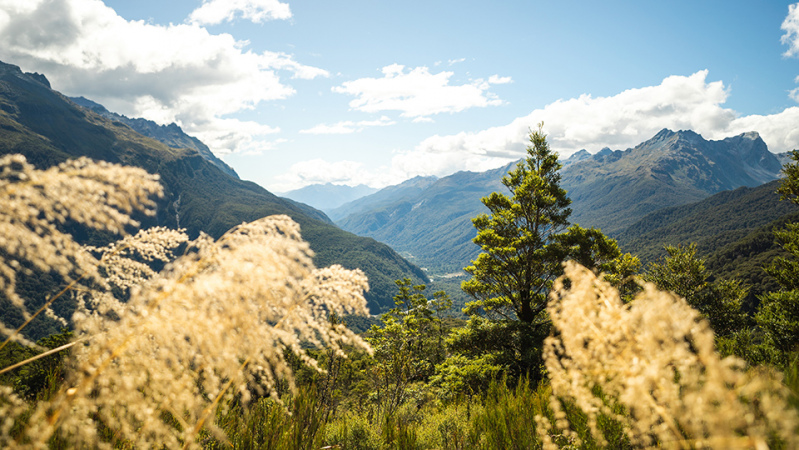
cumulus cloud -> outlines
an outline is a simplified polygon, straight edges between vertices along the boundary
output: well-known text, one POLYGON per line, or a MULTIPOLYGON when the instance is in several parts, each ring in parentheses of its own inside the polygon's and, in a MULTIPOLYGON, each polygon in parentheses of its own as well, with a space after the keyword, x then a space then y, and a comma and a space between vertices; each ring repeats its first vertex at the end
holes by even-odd
POLYGON ((787 151, 799 146, 799 132, 795 126, 799 121, 799 108, 789 108, 781 113, 767 116, 740 116, 733 110, 722 106, 728 97, 728 90, 721 81, 707 82, 708 71, 704 70, 689 76, 671 76, 664 79, 660 85, 627 90, 610 97, 595 97, 586 94, 576 98, 556 101, 502 126, 445 136, 435 135, 424 140, 412 150, 397 154, 392 160, 392 173, 401 173, 403 179, 418 175, 445 175, 460 170, 486 170, 523 157, 528 130, 543 120, 552 148, 564 158, 584 147, 593 153, 602 148, 625 149, 647 140, 663 128, 695 130, 708 139, 719 139, 749 131, 758 131, 773 152, 787 151))
POLYGON ((269 20, 288 19, 292 17, 289 5, 276 0, 204 0, 202 5, 191 13, 188 19, 191 22, 203 25, 211 25, 234 21, 237 17, 257 23, 261 23, 269 20))
POLYGON ((781 38, 781 42, 789 47, 785 52, 784 55, 790 57, 794 57, 799 56, 799 3, 795 4, 789 5, 789 13, 782 23, 781 28, 785 33, 781 38))
MULTIPOLYGON (((402 117, 426 119, 435 114, 459 112, 470 108, 501 105, 502 101, 493 94, 488 91, 492 82, 479 79, 463 85, 450 85, 450 79, 454 73, 446 70, 433 75, 427 67, 422 66, 407 70, 404 65, 394 64, 382 68, 383 78, 363 78, 346 82, 339 86, 332 88, 334 92, 356 96, 349 104, 352 109, 367 112, 400 111, 402 117)), ((494 76, 494 81, 509 82, 504 80, 494 76)))
POLYGON ((308 129, 301 130, 300 133, 305 134, 349 134, 362 131, 366 128, 371 127, 394 125, 396 122, 385 116, 381 116, 379 119, 371 121, 361 121, 357 122, 349 121, 342 121, 331 125, 325 124, 320 124, 308 129))
MULTIPOLYGON (((212 34, 196 24, 160 25, 125 20, 99 0, 0 0, 0 59, 14 62, 25 70, 46 73, 55 88, 69 95, 82 95, 99 102, 114 111, 134 117, 144 117, 162 123, 176 122, 188 132, 205 141, 217 152, 256 151, 258 141, 251 138, 276 132, 274 128, 222 117, 253 108, 263 101, 284 99, 295 93, 294 89, 282 81, 283 74, 295 78, 311 78, 328 75, 327 71, 298 63, 291 55, 273 52, 256 53, 246 49, 248 43, 235 40, 230 34, 212 34)), ((269 2, 235 2, 234 5, 261 5, 269 2)))

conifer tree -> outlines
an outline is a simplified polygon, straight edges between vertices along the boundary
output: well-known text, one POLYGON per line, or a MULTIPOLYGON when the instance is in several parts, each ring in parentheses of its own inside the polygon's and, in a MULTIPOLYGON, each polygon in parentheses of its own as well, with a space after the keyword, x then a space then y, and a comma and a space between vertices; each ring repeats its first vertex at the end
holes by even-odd
POLYGON ((490 315, 534 325, 547 323, 545 311, 548 293, 554 280, 562 274, 562 262, 571 258, 590 268, 606 270, 612 269, 612 263, 621 253, 614 240, 607 238, 597 228, 585 229, 577 225, 569 226, 570 202, 567 193, 560 185, 561 176, 558 155, 552 151, 543 132, 543 124, 539 124, 538 130, 530 133, 526 159, 522 161, 501 180, 510 193, 495 192, 481 199, 490 212, 472 219, 478 233, 473 242, 481 246, 482 252, 466 270, 473 277, 462 285, 463 289, 477 300, 468 304, 465 312, 472 315, 481 311, 490 315))
MULTIPOLYGON (((799 350, 799 223, 788 223, 784 229, 774 232, 777 238, 790 256, 777 258, 766 268, 766 272, 777 280, 782 288, 778 291, 770 293, 761 298, 761 304, 755 319, 759 326, 765 330, 768 341, 784 356, 789 352, 799 350)), ((788 163, 782 168, 786 176, 778 190, 784 200, 788 199, 799 206, 799 150, 795 150, 791 152, 792 163, 788 163)))

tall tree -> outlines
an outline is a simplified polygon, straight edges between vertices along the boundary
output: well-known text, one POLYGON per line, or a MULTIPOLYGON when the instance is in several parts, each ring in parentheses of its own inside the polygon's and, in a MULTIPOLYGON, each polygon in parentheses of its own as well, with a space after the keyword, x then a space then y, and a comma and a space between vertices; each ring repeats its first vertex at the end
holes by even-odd
POLYGON ((472 315, 482 311, 489 315, 534 325, 549 323, 544 312, 553 280, 562 274, 562 262, 570 257, 591 268, 607 270, 612 268, 612 263, 621 253, 614 240, 608 238, 595 228, 585 229, 577 225, 569 226, 570 202, 567 193, 560 185, 561 175, 557 154, 552 151, 542 130, 544 124, 539 124, 538 130, 530 132, 526 159, 522 161, 501 180, 510 192, 506 194, 495 192, 482 199, 489 212, 472 219, 478 233, 473 242, 481 246, 482 252, 466 270, 473 277, 462 284, 463 289, 476 299, 467 305, 465 312, 472 315))
MULTIPOLYGON (((790 256, 775 258, 771 265, 766 268, 766 272, 773 276, 780 284, 781 290, 762 296, 759 310, 755 318, 759 326, 765 331, 767 339, 780 353, 784 357, 790 352, 799 350, 799 223, 788 223, 784 229, 774 232, 777 238, 790 256)), ((791 154, 792 163, 786 163, 782 170, 786 175, 778 191, 781 195, 783 200, 789 200, 799 205, 799 150, 793 150, 791 154)))
POLYGON ((705 269, 704 260, 696 256, 697 245, 693 243, 688 246, 666 246, 667 257, 660 261, 651 263, 643 277, 647 281, 655 283, 659 289, 671 291, 685 299, 689 305, 698 310, 709 322, 717 337, 727 337, 744 328, 747 320, 745 312, 740 308, 748 290, 742 286, 739 280, 723 280, 709 281, 712 275, 705 269))

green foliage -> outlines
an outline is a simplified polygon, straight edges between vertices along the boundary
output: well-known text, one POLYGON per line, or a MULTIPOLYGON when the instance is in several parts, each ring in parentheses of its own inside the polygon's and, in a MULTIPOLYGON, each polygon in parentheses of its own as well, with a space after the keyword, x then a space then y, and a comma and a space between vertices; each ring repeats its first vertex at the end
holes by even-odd
POLYGON ((213 449, 231 448, 236 449, 284 449, 288 450, 317 449, 321 447, 325 431, 325 418, 313 390, 308 387, 302 387, 295 395, 289 396, 285 406, 273 399, 263 398, 245 408, 238 401, 234 401, 225 411, 220 411, 217 415, 217 425, 227 438, 218 438, 205 430, 204 448, 213 449))
POLYGON ((741 308, 743 299, 746 295, 746 291, 738 280, 720 280, 713 282, 707 281, 710 277, 702 259, 696 256, 697 248, 694 243, 687 247, 679 246, 666 246, 668 256, 661 262, 650 263, 644 280, 655 283, 659 289, 670 291, 686 299, 689 305, 698 310, 708 320, 717 336, 728 336, 743 328, 746 323, 746 316, 741 308))
POLYGON ((392 416, 397 409, 411 397, 410 385, 416 382, 426 382, 434 372, 435 366, 443 361, 445 357, 444 341, 447 331, 442 320, 444 314, 451 306, 451 301, 444 292, 436 292, 433 299, 428 300, 424 293, 425 285, 413 285, 411 280, 407 278, 396 282, 400 292, 393 298, 396 306, 381 317, 382 326, 373 326, 368 335, 367 339, 374 351, 375 363, 371 373, 377 390, 376 402, 378 407, 378 415, 388 418, 392 416))
MULTIPOLYGON (((18 368, 0 375, 0 384, 12 386, 17 394, 27 400, 32 401, 44 396, 48 396, 52 389, 60 384, 64 375, 64 352, 59 352, 28 363, 18 368)), ((41 354, 45 350, 37 350, 14 342, 10 342, 0 350, 0 368, 4 368, 41 354)), ((36 344, 45 349, 52 349, 67 344, 73 338, 73 332, 64 329, 61 333, 55 334, 38 340, 36 344)))
POLYGON ((503 372, 503 367, 494 363, 495 356, 491 354, 478 355, 470 358, 462 354, 454 354, 437 366, 435 375, 431 377, 430 384, 437 388, 440 396, 445 400, 450 400, 460 395, 475 395, 485 391, 492 380, 496 379, 503 372))
MULTIPOLYGON (((765 330, 767 342, 773 345, 781 355, 781 362, 786 363, 790 353, 799 350, 799 222, 788 223, 784 229, 774 232, 788 256, 775 258, 765 270, 780 284, 780 290, 769 294, 763 297, 759 310, 755 317, 759 326, 765 330)), ((784 169, 786 176, 778 190, 783 198, 799 205, 799 151, 795 150, 791 154, 792 163, 785 164, 784 169)))
POLYGON ((502 320, 488 321, 472 318, 467 328, 453 337, 452 348, 474 361, 477 368, 485 365, 475 360, 486 354, 493 354, 491 364, 497 364, 508 370, 509 376, 530 375, 536 379, 540 374, 542 342, 549 332, 549 320, 546 312, 547 296, 554 280, 563 273, 562 264, 566 259, 573 259, 597 271, 622 270, 617 275, 617 283, 627 283, 627 272, 638 271, 634 257, 623 257, 616 243, 594 228, 586 229, 568 222, 571 201, 560 184, 560 162, 549 146, 540 124, 538 130, 529 134, 528 157, 502 178, 502 183, 509 191, 508 195, 496 192, 482 199, 490 214, 481 214, 472 220, 478 233, 474 240, 483 250, 466 270, 473 277, 462 283, 462 288, 476 300, 466 304, 465 313, 474 316, 481 314, 502 320))
POLYGON ((446 363, 439 368, 442 381, 447 381, 450 386, 456 387, 463 386, 471 389, 468 393, 476 392, 478 388, 484 388, 494 376, 501 373, 509 378, 517 378, 521 376, 528 376, 537 381, 543 376, 543 366, 541 355, 544 340, 549 333, 549 327, 543 327, 516 320, 492 320, 478 316, 472 316, 465 327, 453 330, 448 341, 448 346, 452 354, 446 363), (458 364, 466 364, 462 370, 453 370, 452 366, 458 364), (461 373, 465 378, 459 381, 453 377, 461 373))
POLYGON ((620 255, 619 247, 595 228, 584 229, 576 225, 569 227, 570 201, 560 183, 560 165, 556 154, 550 149, 540 123, 538 131, 529 134, 528 156, 501 180, 511 195, 495 192, 482 200, 491 213, 478 215, 473 221, 478 233, 474 240, 483 251, 466 270, 473 277, 462 285, 464 290, 477 300, 466 306, 467 315, 482 311, 489 315, 518 320, 535 326, 546 325, 547 321, 544 312, 546 297, 554 279, 562 273, 561 263, 570 257, 589 267, 601 270, 612 260, 620 255))

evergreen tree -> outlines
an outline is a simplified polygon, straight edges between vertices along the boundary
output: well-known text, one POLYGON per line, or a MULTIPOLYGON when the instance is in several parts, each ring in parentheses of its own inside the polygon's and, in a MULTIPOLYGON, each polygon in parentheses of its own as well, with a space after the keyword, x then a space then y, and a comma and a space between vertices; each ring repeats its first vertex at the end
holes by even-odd
POLYGON ((585 229, 577 225, 569 226, 568 218, 571 214, 570 203, 567 193, 560 185, 561 176, 559 171, 562 166, 548 144, 540 124, 538 130, 530 133, 526 159, 521 162, 502 179, 510 194, 495 192, 481 200, 491 213, 477 216, 473 221, 478 233, 473 242, 481 246, 482 252, 471 266, 464 268, 473 277, 462 284, 463 289, 477 300, 468 304, 465 313, 473 315, 481 311, 491 316, 520 321, 532 325, 549 323, 544 312, 547 301, 547 295, 555 278, 562 274, 562 263, 567 259, 573 259, 590 268, 604 270, 612 269, 612 263, 621 253, 615 241, 606 237, 597 228, 585 229))
MULTIPOLYGON (((616 242, 594 228, 586 229, 569 223, 571 201, 560 184, 561 176, 559 171, 562 166, 548 144, 540 124, 537 131, 530 131, 526 157, 501 180, 508 190, 507 194, 495 192, 481 200, 490 211, 472 220, 478 232, 473 242, 481 246, 482 252, 465 270, 473 276, 461 287, 475 299, 463 311, 471 316, 466 328, 453 334, 449 344, 453 352, 481 364, 474 365, 493 372, 497 366, 502 367, 511 379, 528 373, 534 380, 540 376, 542 344, 550 329, 550 322, 546 312, 547 296, 555 279, 563 273, 562 262, 571 258, 596 271, 616 272, 612 282, 617 285, 627 283, 625 276, 637 270, 639 263, 635 257, 622 257, 616 242)), ((472 378, 481 379, 481 374, 471 374, 472 378)))
MULTIPOLYGON (((781 289, 763 296, 759 310, 756 316, 757 323, 765 332, 768 341, 784 356, 789 352, 799 350, 799 223, 789 223, 784 229, 774 232, 777 238, 790 256, 777 258, 766 268, 766 272, 772 276, 779 282, 781 289)), ((786 164, 783 169, 786 176, 778 190, 784 200, 789 200, 799 205, 799 151, 794 149, 791 153, 791 159, 795 162, 786 164)))
POLYGON ((748 292, 738 280, 727 280, 709 281, 711 275, 706 269, 703 260, 696 256, 697 250, 696 243, 686 247, 680 246, 669 246, 665 248, 668 255, 664 260, 650 264, 644 279, 656 284, 659 289, 670 291, 684 298, 690 306, 699 311, 709 322, 716 336, 730 336, 737 331, 743 329, 746 324, 746 315, 741 309, 742 302, 748 292))

